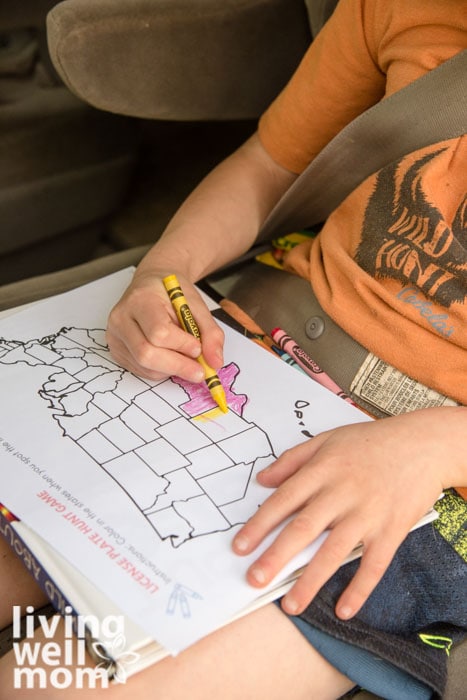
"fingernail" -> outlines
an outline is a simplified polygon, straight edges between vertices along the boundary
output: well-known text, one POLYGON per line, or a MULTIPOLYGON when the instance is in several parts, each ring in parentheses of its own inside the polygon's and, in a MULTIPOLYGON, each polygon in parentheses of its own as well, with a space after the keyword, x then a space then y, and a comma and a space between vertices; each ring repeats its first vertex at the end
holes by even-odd
POLYGON ((241 535, 238 535, 234 540, 234 547, 237 551, 242 552, 248 551, 247 550, 249 545, 249 541, 245 536, 241 535))
POLYGON ((199 346, 195 346, 189 353, 191 357, 195 358, 195 359, 199 357, 201 353, 201 349, 199 346))
POLYGON ((193 371, 192 380, 195 382, 200 382, 204 380, 205 376, 204 370, 201 369, 194 372, 193 371))
POLYGON ((266 576, 264 570, 258 567, 253 567, 249 572, 251 577, 259 584, 263 584, 266 583, 266 576))
POLYGON ((295 599, 286 597, 283 601, 283 606, 285 611, 289 614, 294 615, 298 612, 299 608, 299 606, 296 600, 295 599))
POLYGON ((340 618, 344 619, 348 619, 352 617, 353 611, 349 606, 343 606, 338 608, 337 613, 340 618))
POLYGON ((268 475, 271 470, 271 467, 267 467, 261 470, 257 473, 257 478, 261 478, 263 475, 266 476, 268 475))

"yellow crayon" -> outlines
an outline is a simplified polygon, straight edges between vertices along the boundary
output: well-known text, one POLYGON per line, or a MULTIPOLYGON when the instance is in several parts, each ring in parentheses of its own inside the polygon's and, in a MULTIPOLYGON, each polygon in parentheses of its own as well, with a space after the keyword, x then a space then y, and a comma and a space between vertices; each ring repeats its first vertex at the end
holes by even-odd
MULTIPOLYGON (((163 283, 181 326, 185 330, 195 337, 201 339, 199 329, 189 307, 179 283, 176 275, 169 275, 163 279, 163 283)), ((228 410, 227 402, 224 389, 220 380, 214 369, 210 367, 201 354, 197 359, 204 369, 205 375, 205 381, 213 399, 225 414, 228 410)))

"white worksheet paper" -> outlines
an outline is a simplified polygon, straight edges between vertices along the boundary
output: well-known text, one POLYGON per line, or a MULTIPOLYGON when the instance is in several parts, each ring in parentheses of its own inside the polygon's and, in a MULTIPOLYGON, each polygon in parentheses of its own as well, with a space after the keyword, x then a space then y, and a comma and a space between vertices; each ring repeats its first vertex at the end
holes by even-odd
MULTIPOLYGON (((104 342, 107 315, 131 279, 132 271, 128 269, 32 306, 0 320, 0 501, 82 572, 142 628, 170 652, 175 654, 227 621, 261 593, 247 584, 244 572, 258 554, 240 558, 231 552, 232 537, 270 492, 257 484, 255 475, 288 448, 320 432, 342 424, 368 420, 364 414, 225 325, 225 366, 219 373, 226 390, 229 412, 209 414, 214 405, 205 385, 191 385, 175 377, 153 382, 136 377, 115 364, 104 342)), ((289 565, 283 576, 308 560, 314 549, 310 547, 289 565)))

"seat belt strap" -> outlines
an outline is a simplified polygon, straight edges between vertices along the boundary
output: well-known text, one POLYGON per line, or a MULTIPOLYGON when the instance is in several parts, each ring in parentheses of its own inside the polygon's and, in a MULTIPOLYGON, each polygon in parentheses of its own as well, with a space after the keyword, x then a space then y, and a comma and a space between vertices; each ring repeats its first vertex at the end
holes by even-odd
POLYGON ((275 236, 310 227, 324 221, 331 212, 365 179, 385 166, 420 148, 444 140, 461 136, 467 131, 467 50, 464 50, 439 66, 390 96, 384 99, 357 117, 334 138, 327 145, 301 174, 279 201, 264 223, 257 238, 257 242, 268 240, 275 236))

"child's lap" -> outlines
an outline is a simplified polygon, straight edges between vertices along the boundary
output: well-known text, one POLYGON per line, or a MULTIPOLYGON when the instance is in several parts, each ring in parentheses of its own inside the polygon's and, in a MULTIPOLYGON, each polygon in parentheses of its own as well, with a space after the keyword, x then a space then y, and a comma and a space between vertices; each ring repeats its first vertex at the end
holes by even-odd
MULTIPOLYGON (((467 600, 465 596, 467 585, 467 566, 465 561, 439 533, 435 525, 429 524, 409 534, 397 553, 383 578, 358 614, 352 619, 344 622, 334 616, 334 607, 339 595, 355 573, 359 561, 341 567, 320 592, 300 618, 313 627, 342 641, 367 651, 371 656, 384 659, 402 671, 416 677, 433 688, 442 690, 446 680, 448 654, 452 645, 467 637, 467 600)), ((340 666, 333 654, 321 652, 335 666, 348 675, 350 671, 346 665, 340 666)), ((370 685, 371 673, 365 686, 378 694, 378 688, 370 685)), ((360 684, 360 678, 349 676, 360 684)))

